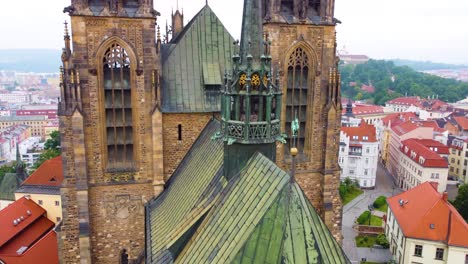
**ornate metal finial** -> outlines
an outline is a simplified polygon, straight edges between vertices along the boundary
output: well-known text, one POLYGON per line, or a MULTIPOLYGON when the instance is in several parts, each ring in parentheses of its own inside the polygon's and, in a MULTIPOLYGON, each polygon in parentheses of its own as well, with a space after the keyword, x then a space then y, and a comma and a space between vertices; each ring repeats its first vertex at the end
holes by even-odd
POLYGON ((160 27, 158 24, 157 29, 157 40, 160 41, 161 41, 161 34, 160 27))
POLYGON ((68 23, 65 19, 64 26, 64 36, 65 38, 69 38, 68 23))
POLYGON ((290 152, 292 157, 291 172, 291 181, 293 181, 295 176, 295 159, 298 153, 298 150, 296 146, 296 142, 298 135, 300 127, 299 121, 297 117, 297 111, 295 111, 295 117, 293 121, 291 123, 291 128, 292 146, 290 152))

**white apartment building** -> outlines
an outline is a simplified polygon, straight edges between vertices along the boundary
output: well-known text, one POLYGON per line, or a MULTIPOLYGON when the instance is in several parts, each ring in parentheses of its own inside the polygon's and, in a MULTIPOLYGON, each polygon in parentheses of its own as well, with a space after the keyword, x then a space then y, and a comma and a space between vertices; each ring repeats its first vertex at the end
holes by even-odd
POLYGON ((385 233, 390 244, 390 249, 397 263, 401 264, 412 263, 453 264, 459 263, 463 264, 468 262, 468 225, 458 212, 447 200, 447 193, 441 194, 437 191, 437 184, 426 182, 410 190, 387 199, 388 206, 387 219, 385 226, 385 233))
POLYGON ((362 188, 374 188, 376 176, 379 150, 378 149, 379 144, 376 138, 376 131, 374 126, 370 125, 365 122, 361 122, 360 126, 354 127, 341 127, 340 140, 339 163, 342 170, 341 175, 341 180, 348 178, 358 181, 362 188))
POLYGON ((442 193, 442 192, 446 191, 448 171, 448 164, 447 159, 449 152, 448 147, 432 139, 409 139, 402 142, 400 159, 398 173, 398 177, 397 181, 400 188, 407 190, 411 189, 425 182, 436 182, 438 185, 438 191, 442 193))

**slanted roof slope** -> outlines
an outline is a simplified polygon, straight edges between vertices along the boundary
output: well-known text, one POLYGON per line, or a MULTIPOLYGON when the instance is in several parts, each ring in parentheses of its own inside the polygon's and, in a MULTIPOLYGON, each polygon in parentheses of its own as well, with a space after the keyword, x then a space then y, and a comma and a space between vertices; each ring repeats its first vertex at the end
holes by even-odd
POLYGON ((222 77, 225 70, 231 68, 231 57, 233 53, 233 38, 226 29, 210 7, 206 5, 184 28, 182 32, 173 40, 168 44, 162 45, 162 111, 168 113, 207 112, 220 112, 220 96, 219 89, 223 83, 222 77), (206 85, 211 86, 206 89, 206 85))

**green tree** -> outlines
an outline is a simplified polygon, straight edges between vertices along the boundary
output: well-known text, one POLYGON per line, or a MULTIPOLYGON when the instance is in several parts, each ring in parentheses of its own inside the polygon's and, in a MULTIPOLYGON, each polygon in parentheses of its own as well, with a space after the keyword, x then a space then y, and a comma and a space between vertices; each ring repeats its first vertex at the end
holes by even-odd
POLYGON ((36 163, 33 165, 31 173, 41 166, 44 162, 48 160, 58 156, 61 155, 60 142, 60 135, 58 131, 53 131, 50 135, 51 138, 46 141, 44 145, 44 147, 45 151, 41 153, 36 163))
POLYGON ((457 209, 460 214, 465 220, 466 221, 468 221, 468 184, 463 184, 465 185, 460 186, 458 190, 458 194, 456 198, 453 202, 454 207, 457 209))
POLYGON ((5 165, 0 167, 0 183, 2 182, 4 177, 6 173, 14 173, 15 171, 15 164, 11 164, 13 165, 5 165))
POLYGON ((44 145, 44 149, 47 150, 53 149, 56 150, 60 149, 60 135, 58 131, 52 131, 50 135, 50 139, 47 140, 44 145))

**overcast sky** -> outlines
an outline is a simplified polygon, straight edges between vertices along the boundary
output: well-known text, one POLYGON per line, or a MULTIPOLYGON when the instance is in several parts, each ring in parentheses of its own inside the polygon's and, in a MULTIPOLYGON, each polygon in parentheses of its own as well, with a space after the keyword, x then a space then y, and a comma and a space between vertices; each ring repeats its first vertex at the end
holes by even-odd
MULTIPOLYGON (((335 16, 343 23, 337 27, 339 48, 345 47, 351 54, 366 54, 373 58, 397 58, 468 64, 468 0, 336 0, 336 9, 335 16)), ((0 5, 0 49, 19 48, 50 48, 57 49, 62 47, 63 21, 69 17, 62 13, 63 7, 70 5, 70 0, 52 0, 46 1, 25 0, 21 1, 3 1, 0 5)), ((242 0, 209 0, 210 5, 227 28, 236 39, 240 34, 242 10, 242 0)), ((171 10, 177 6, 176 0, 154 0, 156 9, 161 12, 163 16, 157 19, 163 29, 170 16, 171 10)), ((205 0, 179 0, 179 8, 184 10, 185 23, 205 5, 205 0)))

